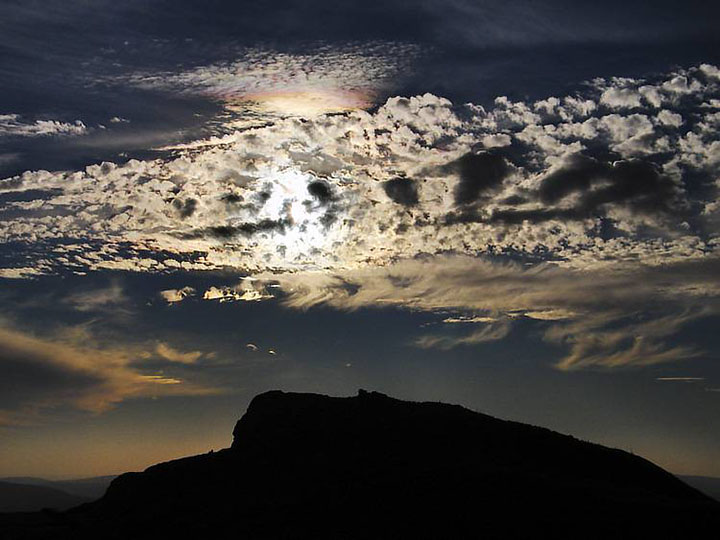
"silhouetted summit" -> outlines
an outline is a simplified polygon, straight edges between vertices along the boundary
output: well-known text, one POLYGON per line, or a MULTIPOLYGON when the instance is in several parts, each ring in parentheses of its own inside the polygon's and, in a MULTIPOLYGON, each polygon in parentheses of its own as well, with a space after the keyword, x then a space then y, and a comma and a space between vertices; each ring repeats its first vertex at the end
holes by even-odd
POLYGON ((72 538, 98 536, 106 538, 398 539, 441 538, 701 538, 720 525, 720 505, 642 458, 532 426, 500 420, 453 405, 400 401, 375 392, 360 392, 357 397, 342 398, 272 391, 257 396, 237 423, 231 448, 156 465, 141 473, 128 473, 115 479, 103 499, 62 514, 6 518, 4 529, 11 538, 72 538))

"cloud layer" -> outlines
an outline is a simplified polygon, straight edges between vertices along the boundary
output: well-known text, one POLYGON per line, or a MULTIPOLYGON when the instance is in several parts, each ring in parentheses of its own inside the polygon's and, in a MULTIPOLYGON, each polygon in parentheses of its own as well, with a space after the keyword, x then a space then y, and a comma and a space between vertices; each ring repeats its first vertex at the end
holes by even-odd
MULTIPOLYGON (((356 110, 327 115, 272 115, 268 124, 183 146, 166 159, 92 165, 83 171, 60 173, 35 171, 0 181, 0 237, 17 255, 2 271, 6 277, 23 277, 37 273, 114 269, 150 272, 229 269, 252 277, 234 287, 218 286, 199 292, 189 288, 161 291, 163 300, 173 304, 193 297, 221 301, 261 301, 280 295, 288 306, 302 309, 323 303, 341 309, 389 305, 429 311, 446 311, 449 322, 472 321, 466 334, 428 333, 416 346, 449 348, 505 338, 519 317, 547 325, 544 338, 568 350, 556 366, 563 369, 646 365, 696 356, 698 350, 665 344, 685 323, 717 313, 717 251, 720 235, 720 141, 720 70, 708 64, 647 79, 595 79, 578 94, 525 103, 498 96, 491 109, 472 104, 458 105, 432 95, 391 98, 373 112, 356 110)), ((236 67, 210 67, 159 80, 138 77, 138 84, 168 84, 197 91, 243 94, 255 83, 236 67)), ((305 83, 326 84, 334 70, 280 57, 277 63, 281 85, 292 81, 301 65, 305 83)), ((183 356, 164 348, 166 358, 183 356)))
POLYGON ((303 52, 283 52, 253 48, 242 51, 240 60, 197 67, 181 72, 148 72, 104 80, 105 83, 130 85, 146 89, 209 97, 224 103, 227 113, 217 129, 224 133, 249 126, 264 125, 273 120, 290 117, 312 117, 329 113, 368 108, 374 104, 378 96, 392 91, 397 85, 403 71, 407 70, 418 53, 418 46, 389 42, 369 42, 360 46, 356 44, 316 46, 303 52))
POLYGON ((702 352, 691 347, 670 344, 683 326, 701 318, 720 315, 720 287, 716 277, 720 269, 720 261, 715 258, 689 261, 656 267, 580 270, 545 263, 527 266, 516 262, 460 256, 441 256, 403 261, 380 268, 370 268, 339 273, 283 274, 270 278, 284 290, 283 301, 287 306, 302 310, 324 304, 344 311, 381 306, 423 311, 460 314, 444 318, 441 323, 462 323, 469 328, 459 333, 436 327, 415 342, 415 346, 445 349, 500 340, 507 336, 515 322, 525 318, 543 322, 545 340, 567 350, 555 363, 558 369, 638 367, 693 358, 702 352))
POLYGON ((718 176, 720 145, 715 136, 720 117, 720 76, 717 68, 705 65, 649 81, 624 79, 594 80, 585 94, 525 103, 498 98, 490 111, 475 105, 456 106, 439 97, 392 98, 374 113, 358 111, 309 119, 287 118, 266 127, 240 131, 184 149, 171 159, 94 165, 72 173, 29 172, 1 181, 0 239, 25 245, 30 258, 36 245, 51 253, 36 263, 38 268, 120 268, 146 270, 235 268, 250 272, 356 268, 429 253, 451 252, 473 254, 510 252, 537 255, 581 267, 621 261, 655 264, 714 254, 718 235, 718 176))

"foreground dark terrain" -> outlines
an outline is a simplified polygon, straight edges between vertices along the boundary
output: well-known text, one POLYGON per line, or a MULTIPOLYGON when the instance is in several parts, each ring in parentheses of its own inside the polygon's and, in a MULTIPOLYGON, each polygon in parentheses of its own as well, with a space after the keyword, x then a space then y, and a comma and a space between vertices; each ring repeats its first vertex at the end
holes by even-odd
POLYGON ((640 457, 578 440, 541 428, 496 419, 451 404, 403 402, 377 393, 360 392, 357 397, 341 398, 273 391, 257 396, 234 428, 234 443, 228 449, 156 465, 141 473, 129 473, 116 478, 102 499, 65 512, 10 514, 0 517, 0 538, 324 538, 329 539, 468 538, 716 538, 720 520, 720 504, 640 457))

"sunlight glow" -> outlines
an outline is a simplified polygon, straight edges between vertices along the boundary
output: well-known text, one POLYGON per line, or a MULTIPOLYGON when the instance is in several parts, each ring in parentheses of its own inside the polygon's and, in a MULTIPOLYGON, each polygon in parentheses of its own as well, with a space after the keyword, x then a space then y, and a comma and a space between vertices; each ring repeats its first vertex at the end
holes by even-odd
POLYGON ((370 92, 357 90, 345 90, 337 88, 308 88, 304 89, 289 89, 266 91, 247 94, 227 104, 230 110, 242 111, 247 109, 284 117, 292 116, 309 118, 335 112, 343 112, 352 110, 369 108, 373 103, 370 92))

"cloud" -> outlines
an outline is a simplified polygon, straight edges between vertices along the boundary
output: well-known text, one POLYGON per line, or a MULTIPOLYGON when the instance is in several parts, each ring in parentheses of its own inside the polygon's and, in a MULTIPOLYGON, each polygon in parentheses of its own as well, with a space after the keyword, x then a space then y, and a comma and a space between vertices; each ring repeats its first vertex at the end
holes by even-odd
POLYGON ((171 289, 160 291, 159 295, 169 304, 176 303, 180 302, 187 298, 195 295, 195 289, 191 287, 187 286, 180 289, 171 289))
POLYGON ((0 137, 36 137, 58 135, 81 135, 86 133, 88 129, 83 122, 77 120, 72 123, 67 123, 55 120, 36 120, 33 122, 24 122, 19 114, 0 114, 0 137))
POLYGON ((473 317, 462 316, 457 317, 448 317, 442 320, 443 323, 450 324, 482 323, 492 323, 497 321, 498 319, 494 317, 472 316, 473 317))
POLYGON ((7 279, 22 279, 35 276, 42 275, 42 270, 38 268, 34 267, 16 267, 12 268, 0 268, 0 278, 7 279))
POLYGON ((436 348, 442 350, 448 350, 458 346, 462 346, 475 345, 500 340, 504 338, 509 334, 511 326, 507 320, 502 320, 486 324, 481 329, 473 331, 463 336, 453 336, 440 334, 428 335, 423 336, 415 340, 414 344, 418 347, 423 348, 436 348))
POLYGON ((155 351, 159 356, 168 361, 183 364, 194 364, 205 355, 202 351, 181 352, 165 343, 161 342, 156 345, 155 351))
POLYGON ((562 309, 549 309, 551 310, 533 311, 526 311, 523 315, 528 318, 537 320, 550 321, 563 320, 572 318, 577 315, 573 313, 562 309))
POLYGON ((273 298, 275 297, 268 293, 263 284, 258 284, 252 279, 247 278, 242 280, 239 284, 231 287, 222 287, 220 288, 213 286, 206 290, 203 296, 203 300, 219 300, 220 302, 237 301, 260 301, 273 298))
POLYGON ((628 88, 619 88, 611 87, 603 92, 600 99, 600 103, 606 105, 611 108, 632 108, 641 106, 641 95, 637 90, 628 88))
POLYGON ((416 346, 447 348, 499 340, 507 336, 515 319, 525 317, 543 325, 543 338, 567 351, 555 364, 560 370, 629 368, 692 359, 702 352, 690 347, 668 344, 682 327, 696 320, 720 315, 720 288, 715 277, 720 267, 720 259, 714 257, 671 265, 589 270, 576 270, 549 263, 525 265, 505 260, 446 256, 401 261, 385 267, 350 271, 328 275, 322 273, 267 276, 283 290, 282 301, 289 307, 304 309, 323 304, 344 311, 388 305, 405 309, 458 314, 442 319, 449 322, 478 321, 482 326, 464 334, 437 332, 417 339, 416 346))
POLYGON ((583 220, 605 214, 602 208, 611 205, 628 208, 635 215, 642 214, 656 216, 675 213, 680 215, 687 209, 683 196, 683 187, 668 177, 661 174, 652 164, 638 160, 619 161, 609 164, 578 154, 570 154, 567 158, 541 179, 537 195, 543 204, 542 208, 520 209, 502 209, 493 213, 488 220, 509 223, 583 220), (570 203, 557 205, 571 196, 575 198, 570 203))
POLYGON ((194 395, 212 393, 216 390, 160 374, 144 372, 134 365, 145 353, 135 347, 104 346, 97 344, 87 332, 81 329, 70 329, 66 332, 45 336, 35 335, 9 327, 1 327, 0 332, 0 420, 7 424, 37 421, 54 408, 67 407, 94 413, 106 411, 124 400, 141 397, 172 395, 194 395))
MULTIPOLYGON (((474 104, 456 105, 438 96, 392 97, 371 113, 361 110, 303 118, 274 118, 271 124, 235 131, 176 149, 171 157, 122 164, 104 163, 73 172, 32 171, 0 181, 0 241, 27 248, 24 260, 3 264, 6 275, 22 276, 20 269, 36 264, 37 271, 112 269, 146 271, 234 269, 243 273, 333 271, 385 265, 397 260, 429 254, 521 254, 585 268, 619 264, 663 264, 703 257, 717 248, 720 222, 717 180, 720 176, 720 144, 715 138, 720 115, 720 82, 706 66, 642 79, 597 79, 576 95, 520 103, 501 96, 487 109, 474 104), (613 87, 638 93, 641 106, 613 109, 600 100, 613 87)), ((235 84, 239 73, 220 71, 205 81, 199 72, 189 76, 188 87, 235 84)), ((237 296, 210 292, 214 298, 237 296)))
POLYGON ((101 311, 111 311, 115 313, 127 313, 127 304, 129 300, 120 284, 115 282, 106 287, 94 289, 70 294, 63 299, 64 303, 68 304, 78 311, 84 312, 101 311))
POLYGON ((454 190, 455 205, 461 205, 471 204, 482 198, 485 194, 498 188, 510 171, 506 161, 502 156, 489 152, 482 152, 477 154, 468 153, 442 167, 441 172, 456 174, 459 178, 454 190))
POLYGON ((332 200, 332 193, 328 184, 328 183, 321 180, 317 180, 309 183, 308 186, 308 192, 316 199, 322 204, 326 204, 332 200))
POLYGON ((319 46, 301 53, 252 48, 239 52, 240 60, 197 67, 182 72, 140 73, 102 81, 106 83, 123 83, 143 88, 210 97, 224 104, 230 118, 228 124, 232 129, 265 124, 269 120, 293 117, 313 118, 320 115, 372 107, 378 94, 385 93, 397 86, 401 74, 409 69, 410 64, 419 51, 418 47, 410 44, 389 42, 366 42, 361 46, 336 44, 332 47, 319 46))
POLYGON ((405 206, 415 206, 418 202, 418 195, 416 183, 413 180, 405 178, 395 178, 384 182, 383 187, 386 194, 391 200, 398 204, 405 206))

